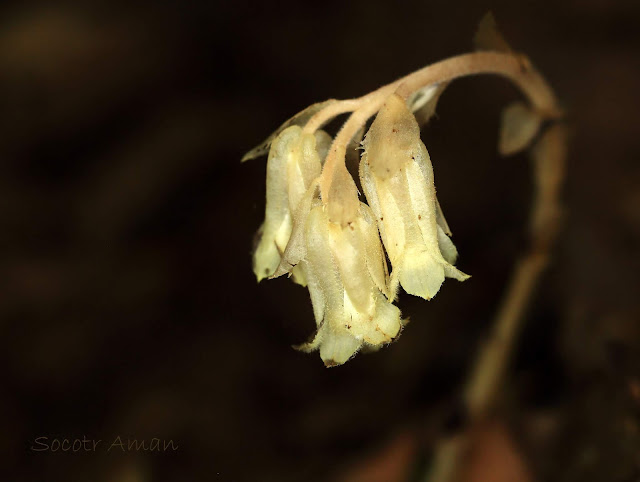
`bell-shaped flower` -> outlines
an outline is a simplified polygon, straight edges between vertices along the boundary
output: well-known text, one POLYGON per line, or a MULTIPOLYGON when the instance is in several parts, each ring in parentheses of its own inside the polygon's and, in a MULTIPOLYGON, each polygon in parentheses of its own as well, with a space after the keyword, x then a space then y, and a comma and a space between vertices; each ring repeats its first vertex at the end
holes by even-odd
MULTIPOLYGON (((319 130, 314 134, 304 133, 300 126, 290 126, 282 131, 271 143, 267 164, 265 221, 258 232, 259 239, 253 257, 253 268, 258 281, 273 275, 280 262, 292 232, 294 214, 301 200, 314 179, 319 176, 322 162, 330 146, 331 138, 326 132, 319 130)), ((305 286, 304 276, 299 268, 293 271, 293 280, 305 286)))
MULTIPOLYGON (((344 363, 357 353, 363 346, 377 347, 390 342, 399 334, 402 326, 399 309, 388 301, 388 276, 383 252, 375 221, 369 207, 359 202, 359 212, 354 221, 344 227, 330 221, 327 211, 317 197, 311 200, 311 205, 304 223, 302 236, 294 235, 291 246, 285 256, 302 268, 307 281, 318 329, 313 341, 297 347, 305 352, 319 349, 320 355, 326 366, 336 366, 344 363), (292 250, 298 252, 294 259, 288 258, 292 250)), ((287 270, 279 270, 277 274, 281 274, 287 270)), ((305 209, 303 200, 301 211, 305 209)))
POLYGON ((432 165, 426 148, 420 138, 420 129, 404 99, 394 93, 388 98, 372 124, 363 142, 364 151, 360 167, 361 182, 369 204, 376 218, 384 245, 392 265, 391 285, 390 290, 395 293, 399 283, 407 293, 430 300, 437 293, 446 276, 462 281, 470 277, 453 266, 457 257, 457 251, 449 237, 449 231, 436 198, 432 165))

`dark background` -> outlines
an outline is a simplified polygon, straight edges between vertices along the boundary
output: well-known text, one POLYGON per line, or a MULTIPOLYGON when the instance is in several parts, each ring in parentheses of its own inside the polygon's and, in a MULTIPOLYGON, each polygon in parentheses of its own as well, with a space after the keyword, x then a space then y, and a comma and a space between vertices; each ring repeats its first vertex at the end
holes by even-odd
POLYGON ((551 2, 243 2, 3 2, 0 8, 0 266, 0 469, 10 481, 102 480, 107 481, 241 481, 356 480, 349 469, 399 437, 412 441, 407 471, 417 477, 426 467, 439 438, 461 427, 460 390, 504 288, 512 262, 525 247, 525 224, 532 192, 527 155, 503 159, 495 153, 500 109, 519 95, 502 79, 486 77, 456 81, 442 96, 437 117, 422 133, 432 156, 439 196, 461 255, 457 266, 474 277, 463 284, 449 280, 431 303, 401 295, 400 308, 412 320, 397 343, 335 369, 324 369, 318 354, 306 355, 289 348, 312 334, 314 323, 307 291, 284 279, 256 284, 251 268, 252 238, 263 217, 265 158, 240 165, 239 158, 291 115, 318 100, 359 96, 426 64, 470 50, 477 21, 490 8, 514 49, 527 53, 556 90, 569 115, 571 147, 565 196, 566 220, 554 257, 528 314, 499 412, 536 480, 630 482, 640 478, 640 324, 640 183, 638 109, 640 102, 640 3, 635 1, 575 0, 551 2), (34 453, 30 448, 37 437, 101 439, 107 446, 116 437, 173 439, 180 447, 176 453, 34 453))

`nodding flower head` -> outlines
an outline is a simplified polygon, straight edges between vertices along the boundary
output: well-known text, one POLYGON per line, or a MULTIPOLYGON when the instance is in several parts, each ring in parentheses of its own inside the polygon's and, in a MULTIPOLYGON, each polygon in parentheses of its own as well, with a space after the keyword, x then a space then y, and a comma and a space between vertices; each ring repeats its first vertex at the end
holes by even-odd
POLYGON ((304 351, 318 350, 326 366, 342 365, 364 347, 377 348, 397 338, 403 325, 399 309, 392 304, 399 285, 408 293, 430 299, 436 294, 446 276, 462 280, 469 277, 452 266, 458 255, 435 195, 432 166, 424 144, 420 140, 419 127, 405 100, 394 94, 382 106, 363 143, 364 152, 360 165, 360 175, 368 205, 360 201, 353 180, 344 165, 345 146, 340 147, 340 133, 333 141, 322 131, 292 126, 283 129, 271 144, 267 165, 267 198, 265 220, 260 231, 260 240, 254 254, 254 271, 258 279, 289 274, 297 283, 308 286, 318 329, 312 340, 297 347, 304 351), (383 244, 392 266, 392 273, 389 277, 383 244))
POLYGON ((555 233, 558 191, 564 163, 564 130, 555 130, 548 144, 546 135, 535 141, 547 121, 560 121, 564 115, 552 90, 525 56, 512 52, 488 16, 479 29, 475 39, 482 51, 460 55, 426 66, 361 97, 343 100, 332 99, 312 105, 290 118, 265 140, 243 157, 242 161, 259 157, 268 151, 265 218, 253 257, 253 269, 258 280, 286 275, 309 289, 317 330, 312 340, 296 347, 304 351, 318 350, 326 366, 342 365, 362 348, 375 349, 398 338, 403 325, 400 312, 393 304, 400 287, 409 294, 429 300, 438 293, 446 277, 466 281, 470 277, 455 267, 458 254, 436 194, 433 167, 427 150, 420 137, 420 127, 434 115, 438 99, 451 81, 464 76, 492 73, 511 79, 527 97, 528 104, 517 103, 504 110, 498 151, 505 155, 519 152, 534 143, 537 197, 532 222, 536 245, 545 246, 555 233), (345 112, 350 114, 333 138, 320 129, 345 112), (362 196, 347 166, 346 159, 357 161, 362 196), (360 159, 353 159, 359 144, 363 147, 360 159), (367 123, 376 116, 365 135, 367 123))

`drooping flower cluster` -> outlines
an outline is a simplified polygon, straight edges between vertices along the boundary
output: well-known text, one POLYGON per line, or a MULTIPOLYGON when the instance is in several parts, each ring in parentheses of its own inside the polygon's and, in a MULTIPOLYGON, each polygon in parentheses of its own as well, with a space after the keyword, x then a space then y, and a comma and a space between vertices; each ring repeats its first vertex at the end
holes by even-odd
MULTIPOLYGON (((430 299, 437 293, 446 276, 465 281, 468 276, 454 267, 457 251, 450 238, 450 232, 436 198, 432 166, 427 150, 420 138, 420 129, 413 112, 418 102, 393 94, 386 98, 362 143, 364 149, 360 164, 360 176, 367 203, 351 197, 351 191, 342 191, 331 207, 335 213, 336 203, 348 197, 350 217, 344 222, 333 222, 325 198, 321 197, 319 188, 323 164, 333 140, 323 131, 307 132, 301 126, 310 116, 297 116, 304 121, 293 120, 271 139, 267 167, 267 197, 265 219, 253 260, 254 272, 258 280, 288 274, 298 283, 307 286, 311 297, 317 328, 315 338, 297 348, 306 351, 318 350, 326 366, 342 365, 364 346, 376 348, 392 341, 399 335, 403 324, 399 309, 392 304, 399 286, 410 294, 430 299), (385 251, 392 267, 389 275, 385 251)), ((439 91, 433 87, 418 97, 420 108, 437 98, 439 91)), ((336 182, 329 193, 336 193, 336 182)))

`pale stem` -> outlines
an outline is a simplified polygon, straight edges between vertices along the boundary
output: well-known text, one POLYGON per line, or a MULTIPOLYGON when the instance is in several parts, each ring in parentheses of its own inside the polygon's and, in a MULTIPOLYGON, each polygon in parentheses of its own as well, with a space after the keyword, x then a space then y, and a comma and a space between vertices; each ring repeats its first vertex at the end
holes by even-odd
POLYGON ((516 341, 525 313, 537 284, 548 263, 552 246, 558 233, 561 215, 560 202, 560 192, 564 178, 567 153, 567 131, 563 125, 557 124, 550 127, 541 137, 532 150, 535 190, 530 217, 530 232, 531 248, 517 263, 494 321, 492 331, 485 345, 481 348, 465 387, 464 398, 470 421, 467 432, 444 441, 436 448, 432 470, 425 482, 452 482, 458 480, 466 453, 471 444, 470 435, 472 429, 490 417, 505 376, 508 363, 516 341))
POLYGON ((529 101, 532 108, 541 114, 543 118, 556 118, 561 115, 554 94, 543 78, 535 71, 526 57, 510 53, 488 52, 478 52, 454 57, 432 64, 412 73, 360 98, 335 102, 315 114, 304 127, 305 132, 313 132, 333 117, 346 112, 353 112, 336 136, 324 165, 320 187, 322 199, 325 204, 330 201, 329 194, 337 163, 344 163, 346 147, 356 133, 382 106, 385 100, 391 93, 396 92, 405 98, 413 92, 423 87, 448 81, 461 77, 480 74, 492 74, 506 77, 519 87, 529 101))

